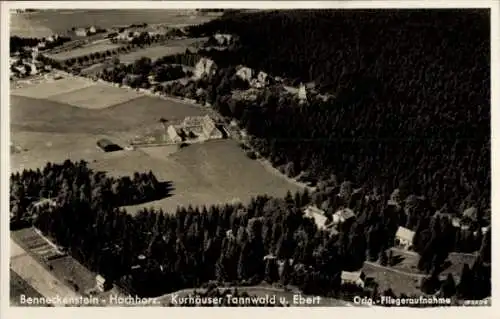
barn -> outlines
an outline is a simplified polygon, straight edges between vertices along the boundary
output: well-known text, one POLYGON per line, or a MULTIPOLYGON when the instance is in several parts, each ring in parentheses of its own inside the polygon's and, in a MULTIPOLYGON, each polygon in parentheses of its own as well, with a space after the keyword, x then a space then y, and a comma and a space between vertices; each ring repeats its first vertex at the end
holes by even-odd
POLYGON ((97 146, 102 150, 106 152, 110 152, 119 151, 123 149, 118 145, 107 139, 101 139, 97 141, 97 146))

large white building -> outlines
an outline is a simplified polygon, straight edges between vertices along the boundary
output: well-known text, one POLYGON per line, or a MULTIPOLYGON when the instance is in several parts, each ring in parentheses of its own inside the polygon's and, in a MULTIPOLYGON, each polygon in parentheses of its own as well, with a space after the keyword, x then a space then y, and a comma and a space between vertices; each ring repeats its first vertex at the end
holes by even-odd
POLYGON ((214 74, 217 68, 217 67, 214 61, 210 59, 206 58, 201 58, 197 64, 196 64, 193 76, 193 78, 198 79, 202 78, 204 76, 210 76, 214 74))

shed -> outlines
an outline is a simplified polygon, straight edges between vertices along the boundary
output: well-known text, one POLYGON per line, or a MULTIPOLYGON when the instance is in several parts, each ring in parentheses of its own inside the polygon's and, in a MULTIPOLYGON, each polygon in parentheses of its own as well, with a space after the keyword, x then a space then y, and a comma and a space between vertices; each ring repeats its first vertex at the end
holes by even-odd
POLYGON ((123 149, 118 145, 114 143, 107 139, 101 139, 97 141, 97 146, 102 150, 106 152, 108 152, 119 151, 123 149))
POLYGON ((365 278, 366 278, 365 274, 361 271, 352 272, 346 271, 342 271, 341 274, 341 278, 342 284, 353 284, 359 286, 359 287, 364 288, 365 284, 365 278))

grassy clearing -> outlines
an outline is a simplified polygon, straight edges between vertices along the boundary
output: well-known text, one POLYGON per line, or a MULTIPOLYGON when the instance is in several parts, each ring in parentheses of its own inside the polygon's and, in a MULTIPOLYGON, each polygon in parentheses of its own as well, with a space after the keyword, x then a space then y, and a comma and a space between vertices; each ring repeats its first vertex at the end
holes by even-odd
POLYGON ((169 55, 173 55, 183 53, 186 51, 186 47, 174 46, 156 46, 150 47, 145 49, 132 52, 125 54, 119 56, 120 62, 128 64, 132 63, 141 58, 144 57, 150 58, 153 61, 159 58, 169 55))
POLYGON ((212 204, 220 204, 237 200, 245 202, 253 196, 261 194, 267 194, 277 196, 284 196, 288 190, 293 192, 299 189, 279 176, 271 174, 259 163, 246 157, 233 140, 220 140, 191 145, 173 154, 166 149, 162 159, 161 150, 155 150, 154 156, 150 156, 142 150, 126 154, 126 158, 109 158, 91 164, 91 166, 114 175, 129 175, 136 171, 142 171, 146 168, 151 169, 160 180, 173 182, 173 196, 157 201, 134 206, 125 207, 132 213, 146 207, 152 206, 170 212, 174 212, 177 206, 212 204))
POLYGON ((421 295, 422 293, 419 288, 421 278, 417 276, 412 276, 387 270, 382 269, 368 264, 364 264, 363 271, 368 277, 372 277, 379 286, 378 288, 381 293, 388 289, 392 289, 393 292, 397 295, 403 294, 410 295, 421 295))
POLYGON ((144 23, 153 24, 157 24, 164 23, 169 25, 190 24, 198 24, 210 21, 215 18, 212 16, 199 16, 193 15, 193 10, 160 10, 156 9, 128 10, 97 10, 44 10, 33 13, 11 14, 11 34, 21 35, 40 30, 46 30, 46 36, 55 33, 65 33, 73 27, 84 27, 92 25, 107 28, 114 26, 119 26, 144 23))
POLYGON ((70 78, 65 78, 57 80, 49 81, 43 81, 33 84, 28 84, 20 88, 16 88, 11 90, 11 94, 17 96, 21 96, 25 97, 45 99, 55 95, 66 93, 95 85, 95 84, 90 81, 80 78, 72 77, 70 78))
MULTIPOLYGON (((449 255, 448 260, 452 263, 449 267, 445 269, 441 272, 440 277, 444 278, 451 273, 457 282, 460 278, 461 272, 464 264, 468 264, 471 268, 475 259, 474 255, 453 253, 449 255)), ((419 256, 415 254, 411 254, 405 253, 398 251, 393 250, 394 257, 401 256, 401 262, 392 266, 392 268, 406 272, 416 274, 425 274, 418 269, 417 266, 419 260, 419 256)))
POLYGON ((97 43, 86 46, 58 53, 52 54, 47 55, 54 59, 63 61, 68 59, 75 58, 88 55, 92 53, 103 52, 110 50, 116 49, 121 46, 117 44, 107 43, 97 43))
POLYGON ((148 96, 141 97, 103 109, 90 110, 52 101, 15 96, 11 96, 11 128, 15 131, 21 131, 67 133, 105 134, 122 131, 133 131, 141 127, 158 124, 160 118, 171 119, 182 119, 187 116, 205 115, 204 111, 196 107, 181 103, 148 96))
POLYGON ((119 56, 120 61, 124 63, 132 63, 142 57, 147 57, 153 60, 169 55, 173 55, 183 53, 188 49, 193 50, 197 48, 204 40, 205 42, 207 38, 189 38, 185 39, 178 39, 169 41, 166 45, 154 46, 150 47, 140 50, 124 54, 119 56))
POLYGON ((86 268, 73 258, 68 256, 54 260, 49 263, 53 268, 52 272, 55 276, 72 286, 76 285, 78 287, 78 291, 83 293, 90 290, 94 288, 96 283, 95 280, 95 274, 86 268))
POLYGON ((56 95, 50 97, 50 100, 56 102, 63 103, 79 107, 91 109, 101 109, 127 102, 142 95, 140 93, 129 90, 125 90, 115 87, 101 84, 97 84, 69 92, 56 95))

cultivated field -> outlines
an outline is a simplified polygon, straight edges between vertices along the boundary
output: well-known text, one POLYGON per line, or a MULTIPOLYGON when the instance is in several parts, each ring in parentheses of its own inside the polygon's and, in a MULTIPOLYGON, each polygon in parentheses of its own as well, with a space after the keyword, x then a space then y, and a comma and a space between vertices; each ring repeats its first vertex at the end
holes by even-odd
POLYGON ((121 55, 119 55, 120 62, 127 63, 132 63, 142 57, 147 57, 154 61, 159 58, 169 55, 173 55, 183 53, 188 49, 193 50, 197 48, 202 42, 206 41, 206 38, 186 38, 188 39, 171 40, 165 45, 154 46, 121 55))
POLYGON ((140 93, 130 90, 125 90, 115 87, 107 85, 97 84, 98 85, 93 85, 80 89, 69 92, 51 96, 49 100, 79 107, 91 109, 103 109, 115 105, 127 102, 130 100, 140 97, 140 93))
POLYGON ((121 25, 140 24, 140 23, 177 25, 186 24, 198 24, 210 21, 216 17, 214 15, 206 16, 195 15, 193 10, 160 10, 156 9, 132 10, 118 10, 47 10, 30 13, 17 13, 11 14, 11 34, 22 36, 48 36, 54 33, 58 33, 62 34, 74 27, 98 26, 104 28, 121 25))
POLYGON ((94 85, 91 81, 82 78, 72 77, 70 78, 64 78, 57 80, 50 80, 38 81, 34 83, 30 84, 25 84, 19 88, 15 88, 11 89, 11 94, 14 95, 33 98, 45 99, 55 95, 61 94, 85 88, 94 85))
POLYGON ((84 56, 92 54, 90 53, 104 52, 108 50, 113 50, 119 48, 120 46, 119 44, 107 43, 95 43, 89 45, 53 54, 48 54, 48 57, 52 58, 56 60, 60 60, 63 61, 68 59, 81 57, 84 56))

